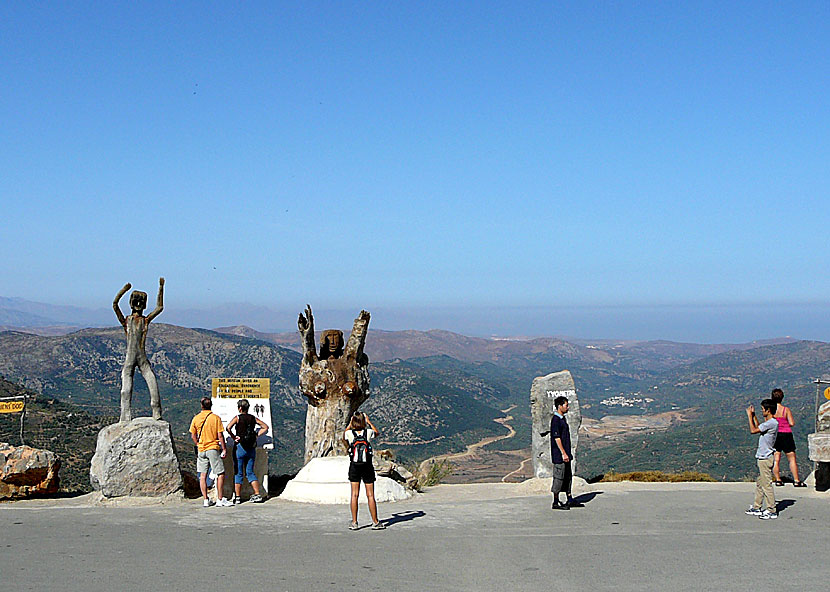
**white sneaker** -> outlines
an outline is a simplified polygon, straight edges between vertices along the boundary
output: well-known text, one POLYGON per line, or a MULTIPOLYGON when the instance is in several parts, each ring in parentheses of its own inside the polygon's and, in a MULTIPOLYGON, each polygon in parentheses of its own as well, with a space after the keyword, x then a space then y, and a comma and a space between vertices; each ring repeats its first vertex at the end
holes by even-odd
POLYGON ((203 507, 207 508, 214 504, 215 503, 208 499, 204 499, 203 503, 203 507))
POLYGON ((778 514, 767 509, 766 509, 762 511, 762 512, 759 516, 760 519, 765 520, 776 519, 778 518, 778 514))
POLYGON ((228 499, 224 497, 215 504, 219 507, 226 507, 233 506, 233 502, 229 501, 228 499))

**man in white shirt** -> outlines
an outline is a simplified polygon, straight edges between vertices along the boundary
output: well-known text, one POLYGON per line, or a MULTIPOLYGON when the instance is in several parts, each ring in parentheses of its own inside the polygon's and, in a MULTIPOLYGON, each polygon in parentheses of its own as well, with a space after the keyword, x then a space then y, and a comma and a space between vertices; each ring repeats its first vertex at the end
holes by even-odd
POLYGON ((778 517, 773 487, 774 447, 778 431, 778 423, 774 416, 778 405, 771 399, 764 399, 761 403, 764 422, 759 424, 755 412, 753 404, 746 409, 751 434, 760 434, 756 457, 759 473, 756 483, 756 490, 754 504, 745 513, 749 515, 753 515, 765 520, 774 519, 778 517))

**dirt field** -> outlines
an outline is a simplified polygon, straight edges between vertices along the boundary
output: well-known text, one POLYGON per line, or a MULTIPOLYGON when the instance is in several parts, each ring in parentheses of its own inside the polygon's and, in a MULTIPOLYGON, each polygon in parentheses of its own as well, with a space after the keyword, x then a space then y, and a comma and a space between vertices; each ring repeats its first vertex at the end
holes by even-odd
MULTIPOLYGON (((487 445, 496 441, 512 438, 516 435, 510 423, 514 418, 508 414, 513 408, 504 410, 505 416, 494 420, 510 430, 509 434, 496 437, 489 437, 469 446, 464 452, 442 455, 423 462, 422 466, 430 462, 445 460, 449 462, 455 467, 453 473, 444 479, 444 483, 452 483, 521 482, 534 476, 530 457, 531 451, 529 447, 510 451, 491 451, 484 449, 487 445)), ((673 411, 658 414, 635 416, 606 416, 599 420, 587 418, 583 418, 579 434, 579 445, 594 448, 611 444, 645 431, 663 431, 679 423, 687 421, 683 411, 673 411)))

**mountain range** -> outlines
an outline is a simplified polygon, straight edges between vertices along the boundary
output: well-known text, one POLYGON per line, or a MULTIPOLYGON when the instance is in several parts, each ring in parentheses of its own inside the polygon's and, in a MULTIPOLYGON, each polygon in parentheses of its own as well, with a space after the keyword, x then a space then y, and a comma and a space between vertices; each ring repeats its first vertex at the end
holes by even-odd
MULTIPOLYGON (((530 443, 529 390, 533 377, 568 368, 575 378, 584 415, 598 419, 608 415, 652 414, 681 409, 686 422, 643 439, 596 441, 579 470, 585 474, 642 467, 665 469, 686 468, 690 458, 697 470, 706 469, 719 478, 739 478, 752 470, 745 458, 753 443, 744 426, 743 407, 749 402, 757 403, 774 385, 786 389, 788 406, 808 425, 815 402, 815 390, 809 381, 830 371, 830 343, 782 339, 742 344, 700 345, 664 341, 568 340, 556 338, 518 339, 486 339, 442 331, 369 331, 366 345, 372 379, 372 395, 363 408, 383 426, 385 440, 405 464, 461 448, 488 436, 503 434, 506 430, 494 420, 511 407, 516 436, 493 445, 492 449, 525 449, 530 443), (707 434, 722 445, 720 450, 706 449, 707 434)), ((300 357, 297 333, 260 333, 242 325, 210 330, 153 323, 146 346, 159 381, 165 413, 181 446, 188 446, 186 430, 191 416, 198 411, 198 399, 209 392, 211 377, 270 377, 273 418, 277 443, 271 458, 273 471, 291 472, 299 468, 306 403, 297 386, 300 357)), ((14 331, 0 332, 0 373, 8 380, 94 418, 117 415, 124 336, 121 327, 84 329, 61 335, 39 335, 14 331)), ((147 394, 141 378, 137 378, 135 400, 138 410, 148 413, 147 394)))

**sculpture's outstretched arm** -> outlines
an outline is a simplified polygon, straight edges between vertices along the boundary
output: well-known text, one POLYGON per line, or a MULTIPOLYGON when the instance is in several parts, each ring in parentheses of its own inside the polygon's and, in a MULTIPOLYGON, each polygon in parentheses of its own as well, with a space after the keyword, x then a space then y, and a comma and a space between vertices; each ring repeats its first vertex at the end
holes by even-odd
POLYGON ((305 312, 299 314, 298 321, 298 328, 302 338, 303 356, 303 363, 311 365, 318 360, 316 349, 313 316, 311 306, 307 305, 305 312))
POLYGON ((370 317, 370 313, 364 310, 362 310, 354 322, 353 328, 345 348, 344 353, 347 357, 358 359, 362 356, 369 325, 370 317))
POLYGON ((147 316, 147 321, 148 323, 158 316, 163 310, 163 292, 165 281, 162 276, 159 280, 159 289, 157 299, 157 305, 155 309, 147 316))
POLYGON ((117 318, 120 324, 126 329, 126 319, 122 312, 120 308, 119 301, 128 290, 132 287, 130 283, 126 283, 122 288, 117 294, 113 302, 113 308, 117 318))

